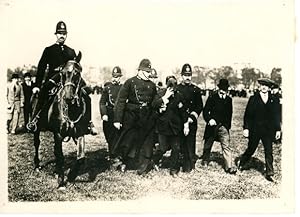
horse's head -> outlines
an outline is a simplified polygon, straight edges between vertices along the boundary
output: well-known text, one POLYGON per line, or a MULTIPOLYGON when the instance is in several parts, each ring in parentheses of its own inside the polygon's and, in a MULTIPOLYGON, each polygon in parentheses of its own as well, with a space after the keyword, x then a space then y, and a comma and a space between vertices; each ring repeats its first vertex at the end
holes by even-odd
POLYGON ((70 60, 66 63, 61 72, 62 76, 63 92, 63 97, 67 102, 71 102, 74 103, 74 99, 78 96, 78 93, 80 89, 81 78, 81 74, 82 68, 79 62, 81 58, 81 53, 80 51, 78 55, 74 60, 70 60))

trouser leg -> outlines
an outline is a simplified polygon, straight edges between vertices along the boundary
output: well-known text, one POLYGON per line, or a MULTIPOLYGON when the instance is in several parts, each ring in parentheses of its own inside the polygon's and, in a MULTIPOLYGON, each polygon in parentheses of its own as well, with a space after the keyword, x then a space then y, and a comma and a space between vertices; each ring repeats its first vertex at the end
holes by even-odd
POLYGON ((180 138, 177 136, 173 136, 169 137, 169 138, 171 149, 171 166, 170 164, 171 171, 173 170, 177 172, 179 171, 180 167, 179 161, 180 151, 180 138))
POLYGON ((205 139, 203 151, 202 160, 206 162, 209 162, 211 150, 212 146, 214 142, 214 137, 210 137, 206 139, 205 139))
POLYGON ((19 117, 20 113, 16 110, 18 109, 14 109, 13 113, 12 122, 11 132, 15 133, 16 130, 18 125, 19 119, 19 117))
POLYGON ((228 169, 233 167, 234 165, 232 157, 232 151, 230 145, 230 136, 228 130, 223 126, 221 126, 218 131, 218 133, 219 141, 220 141, 223 152, 223 155, 225 163, 225 170, 229 170, 228 169))
POLYGON ((246 150, 242 155, 240 161, 240 165, 242 166, 249 161, 251 157, 254 153, 257 148, 260 138, 256 133, 254 134, 250 132, 248 143, 248 146, 246 150))
POLYGON ((266 175, 270 176, 274 175, 273 162, 273 150, 272 146, 273 146, 272 142, 272 138, 268 136, 264 136, 262 137, 262 141, 264 148, 265 156, 266 174, 266 175))

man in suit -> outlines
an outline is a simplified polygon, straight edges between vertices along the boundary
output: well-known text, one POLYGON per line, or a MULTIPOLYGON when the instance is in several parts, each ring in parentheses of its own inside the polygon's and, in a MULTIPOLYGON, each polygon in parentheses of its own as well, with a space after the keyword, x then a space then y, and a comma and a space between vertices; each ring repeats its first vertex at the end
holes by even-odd
POLYGON ((31 100, 32 94, 33 84, 31 79, 32 79, 31 73, 27 72, 24 74, 24 81, 22 84, 24 95, 24 122, 25 126, 26 126, 31 118, 32 112, 31 100))
POLYGON ((209 96, 204 107, 203 112, 203 117, 207 124, 205 129, 204 136, 204 145, 202 159, 202 165, 207 167, 209 161, 211 149, 214 141, 219 141, 222 147, 225 164, 225 172, 231 174, 235 174, 237 170, 234 164, 232 157, 232 151, 230 145, 230 136, 229 131, 231 127, 232 115, 233 110, 232 107, 232 98, 227 94, 229 83, 227 79, 220 79, 218 86, 219 90, 209 96))
POLYGON ((114 108, 120 89, 122 85, 120 82, 120 78, 122 77, 122 73, 120 68, 121 67, 117 66, 113 68, 112 73, 112 81, 104 84, 104 88, 101 96, 99 104, 100 108, 100 112, 103 122, 103 130, 105 138, 108 144, 108 148, 110 157, 111 157, 111 153, 114 141, 117 139, 117 129, 113 126, 114 114, 114 108))
POLYGON ((23 109, 24 103, 24 95, 22 86, 18 83, 18 78, 19 78, 18 74, 14 73, 13 75, 12 73, 12 81, 9 85, 8 83, 7 92, 8 110, 7 129, 7 133, 15 134, 18 126, 19 118, 21 110, 22 107, 23 109))
MULTIPOLYGON (((58 86, 59 80, 57 82, 54 78, 55 75, 58 75, 64 65, 70 60, 74 60, 76 56, 74 49, 71 48, 64 44, 67 37, 67 29, 66 25, 63 21, 59 21, 56 26, 56 30, 55 34, 57 39, 56 43, 44 49, 42 56, 38 64, 37 71, 36 80, 36 84, 33 89, 33 93, 39 93, 37 105, 34 110, 33 119, 32 123, 33 123, 42 116, 46 116, 45 112, 50 104, 54 98, 53 95, 54 95, 53 90, 58 86)), ((93 135, 98 134, 91 120, 91 100, 88 95, 93 91, 88 87, 86 86, 82 89, 84 93, 83 96, 86 102, 86 117, 90 122, 87 131, 93 135)), ((28 124, 27 129, 32 132, 34 131, 34 124, 28 124)))
POLYGON ((278 98, 271 95, 270 90, 274 83, 273 81, 267 78, 258 78, 259 88, 259 92, 250 97, 245 111, 244 116, 243 134, 248 140, 248 144, 247 148, 240 158, 238 164, 239 169, 244 170, 246 164, 254 153, 258 146, 260 139, 264 147, 265 158, 266 174, 266 180, 273 182, 274 171, 273 167, 273 163, 272 142, 274 139, 278 140, 281 136, 280 113, 280 106, 278 98))
POLYGON ((153 152, 154 140, 153 136, 155 121, 153 118, 153 111, 156 109, 152 107, 152 101, 157 93, 156 86, 149 78, 153 70, 149 59, 143 59, 139 65, 137 75, 125 81, 122 87, 121 87, 117 101, 115 105, 114 118, 114 126, 120 131, 120 135, 111 153, 117 158, 122 158, 119 160, 123 163, 120 170, 124 171, 125 167, 130 165, 130 161, 134 163, 133 168, 137 168, 137 173, 140 175, 148 173, 153 167, 152 156, 153 152))
POLYGON ((195 164, 198 158, 196 154, 196 140, 197 124, 197 120, 203 108, 203 105, 200 88, 193 84, 191 80, 192 78, 192 67, 188 64, 184 64, 181 71, 182 81, 177 87, 177 91, 182 95, 185 100, 186 104, 185 106, 188 117, 184 124, 184 128, 181 137, 181 152, 183 156, 183 163, 182 168, 183 172, 189 172, 195 169, 195 164))

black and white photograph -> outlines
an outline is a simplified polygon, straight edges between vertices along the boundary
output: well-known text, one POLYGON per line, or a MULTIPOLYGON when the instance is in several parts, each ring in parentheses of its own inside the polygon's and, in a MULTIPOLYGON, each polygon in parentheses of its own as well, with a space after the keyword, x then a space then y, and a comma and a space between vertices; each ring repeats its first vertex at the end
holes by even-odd
POLYGON ((111 0, 76 0, 72 1, 62 0, 0 0, 1 58, 1 118, 0 213, 46 213, 50 214, 77 213, 138 213, 195 214, 254 213, 258 214, 293 213, 296 207, 295 198, 295 86, 295 42, 296 38, 295 13, 295 2, 291 0, 165 0, 111 0))

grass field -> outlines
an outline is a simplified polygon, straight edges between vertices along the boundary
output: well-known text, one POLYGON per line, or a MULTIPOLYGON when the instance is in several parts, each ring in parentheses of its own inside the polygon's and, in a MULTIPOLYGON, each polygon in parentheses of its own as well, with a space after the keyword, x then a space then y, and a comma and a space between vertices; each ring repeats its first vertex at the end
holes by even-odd
MULTIPOLYGON (((128 171, 124 173, 108 170, 107 147, 102 130, 98 104, 100 95, 93 95, 93 120, 100 133, 96 136, 86 136, 86 162, 74 184, 68 184, 66 191, 58 191, 57 186, 57 180, 53 173, 54 169, 53 138, 50 132, 41 133, 40 159, 43 169, 37 173, 33 169, 33 161, 34 151, 32 134, 8 135, 8 201, 92 201, 97 200, 110 201, 133 200, 150 197, 154 195, 171 199, 186 199, 191 200, 208 199, 254 199, 279 198, 281 185, 281 144, 274 144, 273 152, 274 156, 275 183, 268 182, 264 177, 264 154, 262 145, 260 144, 249 165, 250 169, 242 172, 238 172, 235 176, 225 173, 222 167, 223 162, 220 144, 215 142, 212 152, 212 162, 207 169, 201 167, 200 160, 197 161, 196 170, 191 173, 179 173, 178 177, 174 178, 169 175, 168 169, 163 169, 159 171, 152 171, 145 176, 138 176, 135 171, 128 171)), ((246 148, 247 140, 242 137, 242 120, 245 107, 248 99, 244 98, 234 98, 234 112, 231 133, 231 144, 234 157, 238 157, 246 148)), ((76 146, 71 142, 62 144, 65 157, 65 169, 66 173, 76 158, 76 146)), ((200 157, 202 154, 203 142, 202 138, 205 124, 201 114, 198 123, 197 152, 200 157)))

